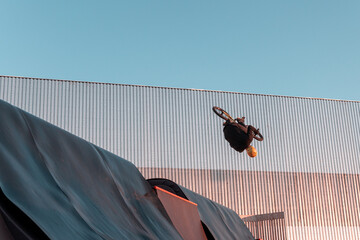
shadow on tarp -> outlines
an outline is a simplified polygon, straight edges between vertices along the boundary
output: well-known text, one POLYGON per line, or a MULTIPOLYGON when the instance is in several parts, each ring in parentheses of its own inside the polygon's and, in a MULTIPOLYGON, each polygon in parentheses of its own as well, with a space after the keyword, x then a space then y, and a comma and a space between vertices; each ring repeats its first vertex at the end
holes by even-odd
MULTIPOLYGON (((5 197, 24 214, 4 215, 4 212, 10 213, 10 209, 2 204, 2 215, 8 231, 16 239, 15 233, 10 232, 19 229, 29 234, 26 239, 39 239, 38 235, 32 237, 31 229, 37 234, 43 234, 43 239, 181 239, 154 190, 133 164, 109 152, 1 100, 0 102, 0 187, 5 197), (29 230, 22 226, 29 220, 35 224, 29 230), (9 226, 9 218, 14 226, 9 226)), ((219 211, 218 204, 204 204, 204 210, 199 209, 200 215, 209 219, 204 221, 210 221, 213 216, 220 218, 231 217, 223 222, 228 225, 229 235, 223 232, 220 239, 232 239, 227 237, 236 232, 231 229, 236 222, 229 224, 233 219, 231 213, 219 211), (202 211, 215 211, 213 213, 202 213, 202 211)), ((189 190, 183 189, 186 195, 200 206, 201 202, 205 201, 189 190)), ((247 228, 241 230, 250 233, 247 228)), ((215 227, 212 231, 218 231, 215 227)))
POLYGON ((47 240, 49 239, 45 233, 25 214, 10 201, 4 194, 0 188, 0 239, 5 239, 9 240, 16 239, 36 239, 47 240))

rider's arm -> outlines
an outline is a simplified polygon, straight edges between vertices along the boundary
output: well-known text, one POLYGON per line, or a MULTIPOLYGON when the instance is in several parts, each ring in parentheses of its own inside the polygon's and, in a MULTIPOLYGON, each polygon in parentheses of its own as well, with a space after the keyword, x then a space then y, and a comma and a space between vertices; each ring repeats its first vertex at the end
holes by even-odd
POLYGON ((247 131, 248 135, 250 132, 249 131, 251 131, 255 134, 254 135, 260 134, 259 133, 258 129, 257 129, 251 125, 248 125, 248 132, 247 131))

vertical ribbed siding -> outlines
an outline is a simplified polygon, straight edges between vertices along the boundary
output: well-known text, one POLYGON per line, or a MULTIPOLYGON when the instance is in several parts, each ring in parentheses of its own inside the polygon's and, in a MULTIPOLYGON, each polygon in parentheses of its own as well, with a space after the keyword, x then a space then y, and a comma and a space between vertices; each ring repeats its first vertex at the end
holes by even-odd
POLYGON ((242 215, 251 215, 284 211, 286 215, 287 236, 292 239, 311 239, 314 235, 333 239, 337 236, 344 236, 351 239, 359 239, 360 173, 359 159, 360 153, 360 103, 352 101, 341 101, 207 91, 79 82, 11 77, 0 77, 0 98, 112 152, 134 163, 142 172, 146 178, 163 177, 170 179, 234 210, 242 215), (249 159, 245 153, 240 154, 231 149, 223 137, 221 120, 211 110, 212 106, 222 107, 234 117, 246 116, 246 123, 259 127, 265 138, 263 142, 253 142, 259 154, 255 159, 249 159))
POLYGON ((248 217, 244 217, 243 219, 248 228, 252 232, 255 239, 269 240, 276 239, 281 240, 286 239, 286 230, 284 212, 276 212, 276 213, 257 215, 248 217))

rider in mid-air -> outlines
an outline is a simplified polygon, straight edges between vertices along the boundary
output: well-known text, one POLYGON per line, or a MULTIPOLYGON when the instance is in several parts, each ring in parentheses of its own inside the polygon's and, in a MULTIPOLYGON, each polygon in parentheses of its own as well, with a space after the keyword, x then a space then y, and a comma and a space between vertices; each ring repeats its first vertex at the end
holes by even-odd
POLYGON ((235 149, 237 151, 242 152, 246 149, 247 153, 250 157, 254 157, 258 154, 257 153, 256 149, 252 146, 250 145, 253 140, 254 136, 258 135, 259 131, 254 127, 250 125, 245 125, 244 121, 246 117, 241 117, 243 118, 238 118, 234 119, 238 122, 227 120, 224 123, 224 130, 223 128, 225 138, 229 143, 231 147, 235 149))
POLYGON ((222 118, 226 120, 223 125, 224 125, 224 130, 223 128, 225 138, 229 143, 231 147, 237 151, 242 152, 246 149, 247 153, 250 157, 256 157, 257 153, 256 149, 250 145, 254 138, 259 141, 264 140, 258 129, 250 125, 245 125, 245 117, 233 119, 231 117, 227 112, 217 107, 212 107, 215 113, 222 118))

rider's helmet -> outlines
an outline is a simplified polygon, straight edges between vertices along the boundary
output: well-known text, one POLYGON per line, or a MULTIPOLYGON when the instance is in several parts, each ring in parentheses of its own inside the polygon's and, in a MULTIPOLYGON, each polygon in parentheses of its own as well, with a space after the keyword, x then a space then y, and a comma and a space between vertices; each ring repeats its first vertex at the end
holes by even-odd
POLYGON ((248 146, 250 147, 246 148, 247 155, 248 154, 251 158, 252 156, 252 158, 257 156, 257 152, 256 148, 250 145, 248 146))

